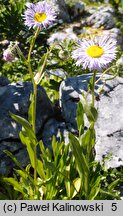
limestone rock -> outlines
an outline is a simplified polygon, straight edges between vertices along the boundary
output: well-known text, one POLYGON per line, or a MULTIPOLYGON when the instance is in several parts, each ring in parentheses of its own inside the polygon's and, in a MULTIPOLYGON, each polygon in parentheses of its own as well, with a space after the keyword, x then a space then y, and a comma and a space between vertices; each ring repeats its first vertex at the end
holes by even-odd
POLYGON ((11 152, 21 164, 23 167, 27 165, 29 163, 29 159, 26 148, 22 143, 21 144, 19 140, 10 139, 12 140, 4 141, 0 142, 0 175, 6 175, 6 176, 10 173, 14 166, 15 168, 16 166, 16 165, 12 160, 11 158, 7 156, 8 155, 4 153, 4 150, 7 150, 11 152))
POLYGON ((110 29, 116 26, 115 25, 113 18, 112 12, 109 12, 109 10, 99 9, 101 10, 98 10, 92 14, 92 15, 87 18, 86 22, 88 26, 93 26, 94 28, 98 28, 103 27, 105 29, 110 29))
POLYGON ((66 145, 69 141, 68 140, 68 130, 66 128, 65 122, 61 122, 56 120, 57 119, 51 118, 45 125, 43 131, 41 135, 41 138, 46 147, 50 148, 51 150, 52 136, 53 138, 53 134, 59 142, 60 140, 60 139, 61 134, 64 138, 65 143, 66 145))
POLYGON ((69 9, 69 13, 71 17, 71 18, 75 18, 81 15, 82 15, 85 10, 85 3, 81 1, 77 1, 79 2, 71 3, 73 4, 68 7, 69 9))
POLYGON ((59 31, 52 34, 50 34, 52 35, 48 38, 47 43, 50 45, 55 42, 59 42, 58 43, 65 41, 63 40, 69 40, 67 41, 71 40, 75 40, 78 41, 78 37, 77 36, 73 31, 73 27, 71 28, 72 27, 65 29, 63 30, 65 31, 59 31))
POLYGON ((67 7, 64 0, 46 0, 46 2, 50 4, 55 10, 58 16, 58 19, 61 19, 66 22, 70 22, 70 17, 68 13, 67 7))
POLYGON ((67 76, 67 74, 62 68, 58 68, 54 70, 53 69, 49 70, 46 70, 46 73, 49 77, 53 75, 57 77, 59 77, 63 79, 67 76))
MULTIPOLYGON (((23 117, 27 118, 28 114, 28 110, 30 102, 29 100, 31 92, 33 91, 32 88, 32 84, 29 82, 19 82, 15 84, 15 83, 0 87, 0 125, 1 131, 0 136, 0 140, 2 140, 10 138, 18 138, 18 134, 20 130, 21 126, 18 124, 10 117, 9 112, 19 115, 23 117)), ((45 91, 42 87, 38 86, 37 103, 37 117, 36 122, 37 132, 42 126, 45 120, 51 116, 52 116, 53 112, 52 106, 47 96, 45 91)))
POLYGON ((117 41, 117 45, 120 46, 120 47, 123 51, 123 35, 122 31, 118 28, 114 27, 116 28, 108 29, 110 30, 105 30, 102 32, 104 36, 105 35, 110 35, 111 38, 116 40, 117 41))
MULTIPOLYGON (((113 157, 111 161, 107 160, 107 167, 117 167, 123 164, 123 107, 123 79, 118 77, 114 79, 106 81, 106 83, 104 86, 104 93, 99 96, 100 97, 99 101, 96 101, 96 106, 98 110, 99 115, 95 126, 96 132, 96 160, 101 160, 104 155, 106 156, 111 153, 113 157)), ((92 74, 87 74, 89 75, 84 75, 67 79, 61 83, 60 90, 60 103, 62 111, 62 114, 69 129, 69 125, 75 130, 77 130, 76 121, 76 113, 77 103, 80 96, 82 92, 86 94, 87 90, 87 80, 91 80, 92 74)), ((104 83, 104 81, 100 81, 96 86, 95 93, 97 97, 99 94, 98 92, 104 83)), ((110 75, 105 75, 104 77, 105 79, 110 77, 110 75)), ((97 80, 100 76, 100 74, 97 74, 97 80)), ((88 100, 90 100, 90 94, 88 100)))
POLYGON ((8 79, 5 77, 1 76, 0 79, 0 87, 3 86, 8 85, 10 83, 8 79))
MULTIPOLYGON (((24 166, 28 164, 29 160, 26 150, 25 146, 20 142, 19 137, 19 133, 21 129, 21 126, 13 120, 9 114, 9 112, 11 112, 27 119, 28 117, 28 110, 30 102, 29 100, 31 92, 33 91, 32 84, 29 82, 17 82, 19 83, 14 83, 2 86, 0 84, 0 174, 2 174, 6 175, 12 168, 15 164, 13 164, 12 160, 2 151, 7 150, 11 152, 12 152, 15 157, 20 161, 22 166, 24 166)), ((41 86, 38 86, 37 97, 37 111, 36 126, 37 132, 41 129, 45 121, 49 118, 53 116, 53 108, 51 103, 47 96, 46 92, 45 91, 41 86)), ((8 81, 6 80, 2 78, 1 80, 0 78, 0 83, 4 84, 6 83, 2 81, 8 81)))

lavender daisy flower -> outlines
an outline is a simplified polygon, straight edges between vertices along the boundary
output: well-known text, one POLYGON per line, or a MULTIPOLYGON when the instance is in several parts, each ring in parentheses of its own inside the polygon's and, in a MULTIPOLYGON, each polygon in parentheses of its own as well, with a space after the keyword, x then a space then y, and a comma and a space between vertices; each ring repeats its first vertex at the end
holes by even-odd
POLYGON ((104 68, 116 58, 116 40, 112 39, 107 36, 101 36, 103 37, 88 40, 84 39, 81 41, 79 41, 78 47, 73 51, 72 56, 76 61, 76 65, 78 66, 82 65, 83 69, 89 68, 89 70, 100 70, 104 68))
POLYGON ((31 28, 34 27, 32 28, 39 27, 40 29, 44 28, 46 28, 51 25, 52 25, 56 18, 56 14, 54 10, 52 9, 50 5, 48 5, 44 0, 43 2, 39 2, 34 4, 32 3, 27 3, 27 5, 28 9, 25 12, 23 16, 24 16, 25 21, 25 25, 26 25, 30 28, 31 28))

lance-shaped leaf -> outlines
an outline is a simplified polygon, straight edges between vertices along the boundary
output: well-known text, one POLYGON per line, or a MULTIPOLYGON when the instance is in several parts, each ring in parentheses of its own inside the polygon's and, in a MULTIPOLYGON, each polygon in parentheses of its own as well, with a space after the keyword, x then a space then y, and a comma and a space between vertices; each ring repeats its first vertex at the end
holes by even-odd
POLYGON ((48 52, 44 54, 39 63, 39 66, 37 70, 38 71, 35 76, 34 79, 36 84, 38 85, 41 81, 44 75, 43 73, 46 67, 47 61, 48 55, 49 57, 49 52, 48 52))
POLYGON ((33 131, 32 127, 31 126, 27 120, 17 115, 13 114, 10 112, 11 117, 17 122, 22 125, 25 130, 25 131, 27 135, 32 141, 35 140, 36 142, 36 137, 34 132, 33 131))
POLYGON ((75 136, 71 133, 69 133, 70 144, 71 144, 74 156, 75 156, 78 167, 78 168, 80 175, 86 175, 89 171, 88 164, 84 155, 82 151, 82 149, 79 143, 79 142, 75 136))

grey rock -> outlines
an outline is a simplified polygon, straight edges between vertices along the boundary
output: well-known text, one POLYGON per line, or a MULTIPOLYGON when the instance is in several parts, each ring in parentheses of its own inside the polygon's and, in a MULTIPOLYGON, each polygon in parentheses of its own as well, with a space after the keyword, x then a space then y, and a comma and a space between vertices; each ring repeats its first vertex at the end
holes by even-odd
MULTIPOLYGON (((96 102, 96 106, 98 110, 99 115, 95 126, 96 134, 96 160, 102 160, 103 156, 106 156, 111 153, 112 155, 112 159, 106 162, 107 167, 117 167, 123 164, 123 113, 122 109, 123 105, 123 79, 118 77, 114 79, 106 81, 106 83, 104 86, 104 93, 100 95, 100 100, 96 102)), ((87 91, 87 81, 92 77, 92 73, 88 75, 84 75, 67 79, 61 83, 60 90, 60 105, 62 110, 62 114, 65 120, 67 127, 71 126, 75 130, 77 130, 76 119, 76 111, 78 99, 81 97, 82 91, 85 95, 87 91)), ((99 90, 105 82, 104 80, 98 82, 96 86, 95 95, 98 96, 99 94, 99 90)), ((109 78, 111 75, 105 75, 104 78, 109 78)), ((100 76, 100 74, 97 74, 97 80, 100 76)), ((88 99, 90 102, 90 93, 88 99)))
POLYGON ((9 141, 4 141, 0 142, 0 175, 8 176, 6 175, 10 174, 11 170, 15 167, 17 167, 18 168, 16 164, 13 162, 11 158, 7 156, 7 155, 4 151, 6 150, 12 153, 21 164, 23 167, 27 165, 29 162, 29 158, 27 153, 26 148, 19 140, 13 141, 15 140, 7 140, 9 141))
POLYGON ((90 14, 90 15, 94 14, 97 10, 95 7, 86 7, 86 12, 90 14))
POLYGON ((97 8, 99 9, 98 10, 103 13, 105 13, 103 12, 109 13, 113 15, 114 15, 115 11, 113 7, 109 6, 104 7, 106 6, 101 6, 97 8))
POLYGON ((87 18, 86 22, 88 26, 94 26, 92 27, 97 28, 104 27, 104 29, 110 29, 114 27, 115 27, 115 23, 114 22, 112 13, 110 13, 105 10, 106 11, 100 10, 98 11, 97 11, 87 18))
POLYGON ((51 118, 45 125, 43 131, 41 135, 41 138, 46 147, 51 149, 52 137, 55 136, 59 143, 60 139, 61 134, 62 135, 64 139, 66 145, 69 141, 68 140, 68 129, 67 131, 65 122, 61 122, 56 120, 57 119, 51 118))
MULTIPOLYGON (((28 114, 28 110, 30 102, 29 99, 31 94, 33 90, 32 88, 32 84, 29 82, 20 82, 15 84, 15 83, 0 87, 0 129, 1 127, 0 136, 0 140, 2 140, 10 138, 18 138, 18 136, 21 126, 18 124, 10 117, 9 112, 19 115, 23 117, 27 118, 28 114)), ((45 91, 42 87, 38 86, 37 103, 37 114, 36 123, 37 133, 40 128, 41 128, 43 124, 46 119, 53 115, 53 109, 51 104, 47 96, 45 91)))
POLYGON ((5 86, 9 84, 10 83, 8 79, 8 78, 1 76, 0 79, 0 87, 3 86, 5 86))
POLYGON ((116 28, 108 29, 110 30, 105 30, 103 31, 103 35, 111 35, 109 36, 117 41, 117 45, 119 45, 122 50, 123 48, 123 35, 122 31, 118 28, 114 27, 116 28))
POLYGON ((60 19, 61 19, 66 22, 70 22, 70 17, 68 12, 67 7, 64 0, 46 0, 46 2, 50 4, 55 10, 57 14, 59 20, 60 19))
MULTIPOLYGON (((118 28, 117 29, 116 27, 111 29, 105 30, 100 30, 102 36, 105 36, 106 35, 111 38, 116 40, 117 42, 117 44, 120 48, 121 49, 123 50, 123 35, 122 31, 118 28)), ((88 35, 93 34, 93 29, 91 28, 89 28, 85 30, 86 31, 82 33, 85 34, 90 34, 88 35)), ((98 32, 98 29, 97 30, 98 32)))
POLYGON ((123 186, 121 186, 120 189, 121 196, 121 200, 123 200, 123 186))
POLYGON ((76 18, 78 16, 82 15, 85 10, 85 3, 83 2, 76 2, 72 4, 69 9, 69 12, 71 16, 71 18, 76 18))
POLYGON ((67 76, 67 74, 62 68, 58 68, 54 70, 53 69, 49 70, 46 70, 47 75, 50 77, 52 75, 59 77, 63 79, 67 76))
MULTIPOLYGON (((19 83, 14 83, 3 86, 0 86, 0 174, 5 175, 7 175, 10 170, 14 167, 14 164, 10 158, 6 155, 5 156, 4 150, 7 150, 13 153, 14 156, 20 161, 22 166, 24 166, 28 164, 29 160, 26 150, 25 146, 20 142, 19 137, 19 133, 21 129, 21 126, 13 120, 9 114, 9 112, 10 112, 23 117, 27 119, 28 117, 28 110, 30 102, 29 99, 31 94, 33 90, 32 85, 30 82, 17 82, 19 83)), ((43 125, 46 120, 54 115, 53 108, 51 103, 47 96, 47 95, 44 89, 40 86, 38 86, 37 95, 37 107, 36 128, 37 134, 40 129, 41 129, 43 125)))
POLYGON ((71 28, 72 27, 65 29, 63 30, 65 31, 59 31, 52 34, 50 34, 52 35, 48 38, 47 43, 50 45, 55 42, 59 42, 58 43, 65 41, 63 40, 69 40, 67 41, 71 40, 75 40, 78 41, 78 37, 77 36, 73 31, 73 27, 71 28))

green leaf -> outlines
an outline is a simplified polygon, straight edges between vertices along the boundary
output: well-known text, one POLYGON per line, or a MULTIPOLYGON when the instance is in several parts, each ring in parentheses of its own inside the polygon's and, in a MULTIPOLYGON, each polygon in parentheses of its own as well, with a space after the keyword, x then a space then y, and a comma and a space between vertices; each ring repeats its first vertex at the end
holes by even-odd
POLYGON ((24 193, 22 185, 17 181, 13 178, 3 178, 4 181, 10 184, 14 187, 15 190, 20 192, 24 195, 26 194, 24 193))
POLYGON ((46 165, 49 170, 53 170, 51 171, 54 172, 58 171, 58 167, 57 169, 53 164, 53 163, 46 161, 46 165))
MULTIPOLYGON (((45 180, 45 172, 44 171, 42 162, 38 159, 36 159, 37 167, 37 171, 40 177, 44 180, 45 180)), ((32 148, 30 144, 27 146, 27 149, 31 163, 32 167, 35 168, 34 157, 35 157, 33 148, 32 148)))
POLYGON ((45 175, 44 166, 43 168, 43 163, 39 160, 37 160, 37 171, 41 179, 45 180, 46 179, 45 175))
POLYGON ((39 143, 40 149, 43 156, 45 156, 45 148, 42 140, 40 140, 39 143))
POLYGON ((88 200, 94 200, 100 191, 100 186, 101 188, 100 182, 101 178, 102 177, 98 176, 95 182, 93 183, 95 184, 91 184, 90 182, 90 192, 88 198, 88 200))
POLYGON ((28 112, 28 120, 31 125, 33 125, 33 109, 34 99, 34 95, 32 93, 30 96, 30 101, 31 101, 28 112))
POLYGON ((69 133, 70 144, 71 144, 74 156, 75 156, 76 162, 78 166, 78 168, 80 175, 87 175, 87 174, 89 171, 88 164, 84 155, 82 151, 82 147, 81 149, 79 142, 75 136, 71 133, 69 133))
POLYGON ((86 114, 89 121, 90 122, 96 122, 98 115, 98 113, 95 107, 93 107, 91 103, 90 105, 87 100, 88 99, 85 99, 83 95, 80 97, 80 100, 83 106, 84 111, 86 114))
POLYGON ((84 112, 82 102, 81 104, 80 100, 77 106, 77 116, 76 121, 77 119, 77 125, 79 130, 79 134, 82 135, 84 132, 84 112))
POLYGON ((49 55, 49 52, 48 52, 44 54, 39 63, 39 65, 37 71, 38 71, 35 76, 34 79, 35 79, 35 83, 38 84, 40 83, 43 77, 43 71, 45 70, 47 62, 47 59, 49 55))
POLYGON ((27 147, 27 149, 30 160, 32 166, 34 169, 34 151, 32 147, 31 148, 31 144, 28 144, 27 147))
POLYGON ((65 172, 65 176, 68 178, 65 178, 65 185, 67 196, 70 200, 71 196, 71 190, 70 177, 70 165, 69 165, 67 166, 66 167, 65 172))
POLYGON ((82 147, 86 149, 88 154, 89 155, 90 155, 90 151, 91 151, 95 144, 95 131, 93 127, 93 122, 88 129, 82 137, 82 147))
POLYGON ((120 179, 118 179, 112 182, 112 183, 108 185, 108 189, 110 192, 117 186, 120 181, 120 179))
POLYGON ((77 194, 78 193, 79 193, 81 186, 81 179, 79 178, 75 178, 77 179, 74 179, 71 186, 71 190, 70 195, 71 193, 71 198, 74 198, 77 194))
POLYGON ((5 152, 14 162, 21 170, 25 171, 23 167, 22 167, 20 163, 12 153, 7 150, 4 150, 4 154, 5 152))
POLYGON ((26 136, 25 135, 23 131, 20 131, 19 136, 22 143, 26 146, 28 146, 30 143, 31 145, 31 143, 30 139, 26 136))
POLYGON ((32 142, 33 140, 33 143, 37 144, 37 140, 35 135, 31 126, 27 120, 17 115, 10 113, 11 117, 17 122, 23 126, 27 135, 30 139, 32 142))
POLYGON ((100 189, 100 193, 105 196, 107 196, 105 197, 109 196, 114 199, 114 198, 118 200, 120 200, 120 196, 118 196, 115 192, 113 193, 106 191, 102 189, 100 189))
POLYGON ((24 179, 29 181, 29 178, 34 185, 34 181, 33 178, 29 175, 30 174, 25 171, 24 173, 22 170, 15 169, 14 167, 14 169, 16 172, 17 173, 24 179))

